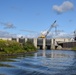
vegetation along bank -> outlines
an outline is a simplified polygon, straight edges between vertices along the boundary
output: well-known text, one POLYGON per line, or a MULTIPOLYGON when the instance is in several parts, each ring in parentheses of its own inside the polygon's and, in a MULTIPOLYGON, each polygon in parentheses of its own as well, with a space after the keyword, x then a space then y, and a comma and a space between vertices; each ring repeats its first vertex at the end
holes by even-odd
POLYGON ((0 40, 0 55, 9 54, 17 54, 21 53, 34 52, 37 50, 35 46, 34 46, 32 42, 28 41, 25 43, 19 43, 15 41, 4 40, 0 40))

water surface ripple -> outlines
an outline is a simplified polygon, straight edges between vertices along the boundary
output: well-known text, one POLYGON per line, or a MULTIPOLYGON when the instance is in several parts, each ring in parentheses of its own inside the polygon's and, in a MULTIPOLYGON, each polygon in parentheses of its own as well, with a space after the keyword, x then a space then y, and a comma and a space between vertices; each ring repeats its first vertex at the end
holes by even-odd
POLYGON ((76 51, 72 51, 60 50, 40 50, 36 53, 34 53, 30 55, 25 55, 27 54, 18 56, 10 57, 11 56, 7 57, 0 57, 0 75, 76 75, 76 51))

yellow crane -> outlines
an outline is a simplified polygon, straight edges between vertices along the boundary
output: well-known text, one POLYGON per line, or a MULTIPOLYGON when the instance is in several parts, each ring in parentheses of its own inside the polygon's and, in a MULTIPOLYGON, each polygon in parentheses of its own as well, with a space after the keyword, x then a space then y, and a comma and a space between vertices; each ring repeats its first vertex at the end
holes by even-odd
MULTIPOLYGON (((46 32, 46 34, 41 33, 41 35, 37 38, 46 38, 49 33, 50 32, 52 28, 56 27, 55 22, 56 24, 56 19, 54 22, 46 32)), ((28 30, 20 30, 23 31, 34 33, 38 33, 39 32, 28 30)))
POLYGON ((45 35, 44 34, 40 34, 42 35, 37 38, 46 38, 49 33, 53 27, 57 26, 55 25, 56 21, 56 19, 54 22, 47 31, 45 35))

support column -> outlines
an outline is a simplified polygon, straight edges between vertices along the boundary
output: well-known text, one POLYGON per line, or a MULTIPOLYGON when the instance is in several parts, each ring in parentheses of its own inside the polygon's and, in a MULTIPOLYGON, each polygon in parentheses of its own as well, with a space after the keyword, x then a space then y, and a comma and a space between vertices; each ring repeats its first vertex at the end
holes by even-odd
POLYGON ((43 38, 43 50, 45 50, 46 49, 45 38, 43 38))
POLYGON ((19 42, 19 38, 16 38, 16 41, 19 42))
POLYGON ((51 39, 51 49, 55 49, 55 40, 53 39, 51 39))
POLYGON ((33 41, 35 47, 37 48, 37 38, 34 38, 33 41))
POLYGON ((25 38, 25 42, 27 42, 27 38, 25 38))

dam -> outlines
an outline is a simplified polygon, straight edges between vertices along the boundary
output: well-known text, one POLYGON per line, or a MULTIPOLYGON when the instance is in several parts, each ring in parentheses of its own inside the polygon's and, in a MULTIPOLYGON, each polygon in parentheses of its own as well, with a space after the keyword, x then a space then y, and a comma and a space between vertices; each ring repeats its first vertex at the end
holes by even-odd
POLYGON ((28 40, 32 42, 37 49, 42 49, 40 50, 49 49, 49 50, 52 49, 50 50, 57 49, 64 49, 68 48, 66 49, 71 48, 76 46, 76 40, 72 40, 71 38, 25 38, 21 37, 19 38, 0 38, 1 39, 6 40, 10 40, 15 41, 20 43, 24 43, 28 41, 28 40))
POLYGON ((32 42, 37 49, 43 49, 41 50, 46 49, 57 49, 59 46, 59 48, 63 48, 63 47, 62 43, 67 42, 71 42, 71 39, 69 38, 12 38, 10 39, 16 41, 20 43, 24 43, 28 40, 32 42))

